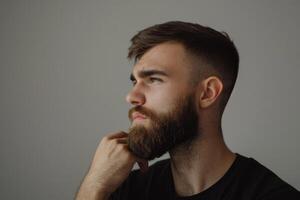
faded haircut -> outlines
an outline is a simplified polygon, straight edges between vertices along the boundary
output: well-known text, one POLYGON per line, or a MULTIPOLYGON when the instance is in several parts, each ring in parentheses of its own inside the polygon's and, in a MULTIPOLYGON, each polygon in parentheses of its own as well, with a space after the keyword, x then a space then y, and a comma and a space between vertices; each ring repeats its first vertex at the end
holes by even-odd
POLYGON ((222 115, 234 87, 237 78, 239 66, 239 54, 233 42, 230 38, 227 33, 217 31, 209 27, 200 25, 195 23, 191 23, 178 21, 172 21, 155 25, 142 30, 132 37, 127 59, 132 59, 136 62, 149 50, 155 46, 167 42, 177 42, 183 45, 189 55, 191 55, 199 63, 193 66, 195 72, 192 80, 197 82, 202 79, 200 72, 205 68, 212 72, 212 75, 218 76, 221 80, 224 88, 221 94, 221 100, 219 109, 222 115))

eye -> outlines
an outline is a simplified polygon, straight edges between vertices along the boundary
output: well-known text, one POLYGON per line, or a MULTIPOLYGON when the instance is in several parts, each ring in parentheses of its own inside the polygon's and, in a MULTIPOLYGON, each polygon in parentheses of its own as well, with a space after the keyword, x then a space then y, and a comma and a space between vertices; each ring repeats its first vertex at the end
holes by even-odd
POLYGON ((133 86, 134 85, 138 82, 135 80, 131 80, 133 86))
POLYGON ((162 79, 154 77, 150 77, 149 79, 151 83, 158 82, 162 82, 162 79))

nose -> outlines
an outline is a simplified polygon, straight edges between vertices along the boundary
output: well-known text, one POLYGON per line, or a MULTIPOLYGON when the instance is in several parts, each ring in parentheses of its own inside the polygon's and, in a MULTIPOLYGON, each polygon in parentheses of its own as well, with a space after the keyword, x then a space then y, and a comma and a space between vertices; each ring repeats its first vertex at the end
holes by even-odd
POLYGON ((137 87, 133 87, 133 88, 126 96, 126 101, 131 104, 135 106, 141 105, 145 104, 145 96, 137 87))

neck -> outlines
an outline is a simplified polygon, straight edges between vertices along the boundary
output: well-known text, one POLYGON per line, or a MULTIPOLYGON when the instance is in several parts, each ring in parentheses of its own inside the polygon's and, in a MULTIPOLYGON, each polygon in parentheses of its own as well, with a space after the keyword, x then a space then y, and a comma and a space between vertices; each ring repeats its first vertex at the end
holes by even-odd
POLYGON ((211 186, 219 180, 227 171, 233 163, 235 158, 235 154, 230 151, 226 145, 223 139, 222 135, 222 131, 220 128, 219 132, 217 129, 215 132, 211 131, 207 134, 202 133, 199 137, 193 140, 192 142, 183 144, 175 148, 170 151, 171 163, 171 167, 174 184, 176 192, 179 196, 190 196, 201 192, 205 190, 211 186))

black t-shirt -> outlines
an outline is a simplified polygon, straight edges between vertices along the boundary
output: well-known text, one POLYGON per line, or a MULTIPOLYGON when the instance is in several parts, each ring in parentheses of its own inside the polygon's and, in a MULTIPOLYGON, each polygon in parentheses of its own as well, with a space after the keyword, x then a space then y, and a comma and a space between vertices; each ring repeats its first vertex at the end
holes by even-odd
POLYGON ((292 200, 300 200, 300 192, 282 180, 271 171, 253 159, 237 154, 235 161, 223 177, 210 187, 202 192, 188 197, 180 197, 176 194, 173 181, 170 163, 169 159, 160 161, 152 165, 146 173, 143 173, 138 170, 132 171, 127 179, 111 196, 111 200, 157 200, 161 199, 166 200, 243 200, 292 200))

